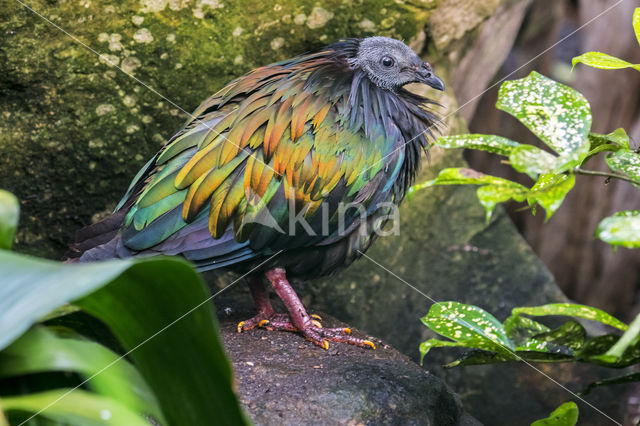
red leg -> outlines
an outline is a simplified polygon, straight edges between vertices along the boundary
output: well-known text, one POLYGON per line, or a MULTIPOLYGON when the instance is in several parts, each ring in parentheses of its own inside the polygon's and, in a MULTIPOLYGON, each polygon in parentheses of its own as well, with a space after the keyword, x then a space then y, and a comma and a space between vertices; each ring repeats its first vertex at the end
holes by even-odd
POLYGON ((240 322, 237 327, 239 332, 251 330, 265 322, 275 314, 262 280, 260 276, 251 275, 246 278, 257 309, 258 314, 252 318, 248 320, 240 322))
POLYGON ((266 324, 267 328, 290 331, 297 331, 304 335, 306 339, 328 350, 329 345, 328 341, 342 342, 351 344, 362 347, 370 347, 375 349, 375 345, 370 341, 350 336, 351 332, 348 328, 338 328, 328 329, 322 328, 320 324, 309 315, 286 278, 286 271, 282 268, 276 268, 266 272, 265 274, 277 294, 283 302, 288 312, 291 321, 282 323, 282 321, 274 322, 270 322, 266 324))

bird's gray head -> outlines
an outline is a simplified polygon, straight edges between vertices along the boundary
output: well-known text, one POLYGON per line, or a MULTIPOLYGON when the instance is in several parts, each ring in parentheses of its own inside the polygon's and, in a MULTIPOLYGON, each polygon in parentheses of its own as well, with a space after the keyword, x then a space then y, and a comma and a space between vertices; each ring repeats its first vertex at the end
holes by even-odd
POLYGON ((351 67, 362 69, 373 83, 382 88, 390 90, 395 90, 407 84, 416 82, 426 84, 438 90, 445 90, 444 82, 434 75, 431 66, 427 63, 422 61, 415 52, 401 41, 385 37, 378 36, 361 39, 356 56, 349 60, 351 67))

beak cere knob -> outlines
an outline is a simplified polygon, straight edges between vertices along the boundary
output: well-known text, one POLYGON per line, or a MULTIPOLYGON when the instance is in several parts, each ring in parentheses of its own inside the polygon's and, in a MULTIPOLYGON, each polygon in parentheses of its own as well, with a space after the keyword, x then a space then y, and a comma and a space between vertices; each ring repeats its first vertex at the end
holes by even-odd
POLYGON ((431 66, 428 63, 424 62, 418 71, 419 81, 437 90, 443 91, 445 90, 445 86, 442 80, 433 74, 431 66))

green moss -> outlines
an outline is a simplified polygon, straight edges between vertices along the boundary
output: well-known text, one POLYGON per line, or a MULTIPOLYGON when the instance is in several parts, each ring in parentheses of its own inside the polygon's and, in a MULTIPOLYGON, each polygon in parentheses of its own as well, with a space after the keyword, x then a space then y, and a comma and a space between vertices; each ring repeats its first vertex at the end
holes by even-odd
POLYGON ((346 2, 341 0, 260 2, 219 0, 186 2, 162 0, 123 1, 118 5, 85 0, 79 2, 63 1, 37 1, 30 4, 36 11, 104 56, 99 57, 41 18, 16 3, 5 1, 0 11, 0 92, 2 105, 0 117, 0 186, 15 193, 21 201, 24 216, 16 244, 18 250, 48 257, 58 257, 64 252, 70 233, 89 223, 93 213, 106 211, 120 197, 138 168, 175 132, 187 116, 180 108, 190 112, 203 100, 232 79, 256 67, 324 45, 341 38, 377 34, 409 40, 416 37, 437 2, 379 0, 346 2), (170 100, 174 105, 110 65, 115 63, 170 100))

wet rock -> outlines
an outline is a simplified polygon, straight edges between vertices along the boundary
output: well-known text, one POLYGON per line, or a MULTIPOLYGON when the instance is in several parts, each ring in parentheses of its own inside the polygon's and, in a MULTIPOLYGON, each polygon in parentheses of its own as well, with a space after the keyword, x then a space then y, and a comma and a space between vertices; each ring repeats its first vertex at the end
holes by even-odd
MULTIPOLYGON (((250 418, 258 425, 300 425, 305 424, 328 425, 340 424, 351 425, 393 424, 400 425, 480 425, 474 419, 464 413, 457 397, 443 382, 385 343, 375 339, 377 350, 364 349, 344 344, 332 343, 329 350, 324 350, 296 335, 259 329, 240 334, 236 332, 236 323, 252 314, 225 316, 220 322, 223 340, 234 367, 237 391, 250 418)), ((321 313, 324 326, 339 327, 345 325, 321 313)), ((361 334, 356 329, 353 334, 361 334)))

